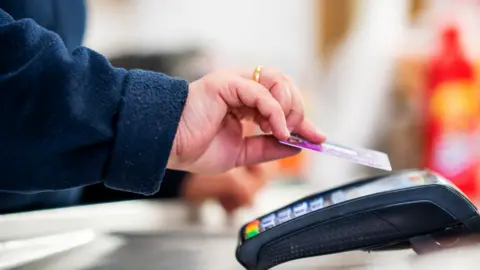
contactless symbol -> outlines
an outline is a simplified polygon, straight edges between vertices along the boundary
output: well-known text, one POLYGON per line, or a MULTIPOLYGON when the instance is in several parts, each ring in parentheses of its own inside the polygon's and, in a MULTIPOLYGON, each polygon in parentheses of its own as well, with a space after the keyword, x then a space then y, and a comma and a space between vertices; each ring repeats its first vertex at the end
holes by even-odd
POLYGON ((256 220, 247 225, 245 229, 245 238, 248 239, 253 237, 259 234, 260 232, 260 221, 256 220))

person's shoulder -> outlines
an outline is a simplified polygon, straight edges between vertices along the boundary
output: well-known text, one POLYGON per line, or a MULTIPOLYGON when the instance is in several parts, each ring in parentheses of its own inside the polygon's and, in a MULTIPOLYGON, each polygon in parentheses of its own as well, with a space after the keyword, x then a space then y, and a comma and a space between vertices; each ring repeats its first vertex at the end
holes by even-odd
POLYGON ((86 5, 85 0, 70 0, 66 1, 50 0, 0 0, 0 8, 16 20, 31 19, 40 26, 54 32, 60 36, 69 50, 72 50, 81 45, 84 33, 86 20, 86 5))

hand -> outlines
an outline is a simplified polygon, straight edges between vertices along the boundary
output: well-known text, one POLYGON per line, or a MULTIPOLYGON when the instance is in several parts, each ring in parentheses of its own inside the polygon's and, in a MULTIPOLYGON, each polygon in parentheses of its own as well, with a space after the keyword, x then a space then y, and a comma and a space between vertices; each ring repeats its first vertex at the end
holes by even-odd
POLYGON ((250 168, 245 167, 234 169, 226 173, 214 175, 201 175, 193 174, 187 179, 182 188, 182 197, 192 203, 200 203, 208 199, 216 199, 229 214, 242 207, 247 207, 252 205, 255 195, 265 184, 268 179, 265 171, 266 167, 258 165, 250 168))
POLYGON ((189 93, 177 131, 170 156, 168 168, 199 173, 218 173, 227 171, 235 167, 253 165, 294 155, 300 153, 298 149, 280 144, 277 140, 288 138, 291 131, 315 143, 320 143, 325 139, 304 117, 304 107, 299 91, 290 78, 278 71, 271 69, 263 69, 258 83, 252 79, 253 71, 231 71, 227 70, 214 72, 190 84, 189 93), (240 120, 253 121, 260 126, 263 132, 273 134, 244 137, 240 120))

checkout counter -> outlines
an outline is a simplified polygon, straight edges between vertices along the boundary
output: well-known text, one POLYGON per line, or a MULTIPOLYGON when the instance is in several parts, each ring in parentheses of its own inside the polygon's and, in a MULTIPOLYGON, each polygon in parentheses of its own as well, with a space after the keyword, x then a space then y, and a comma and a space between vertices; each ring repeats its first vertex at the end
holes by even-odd
MULTIPOLYGON (((227 218, 216 204, 207 204, 198 209, 176 201, 132 201, 75 207, 5 215, 0 217, 0 269, 33 270, 111 270, 146 270, 169 269, 198 270, 202 269, 217 270, 244 269, 235 258, 239 229, 250 219, 271 210, 272 206, 265 203, 268 198, 283 198, 287 202, 309 192, 301 187, 288 187, 289 199, 286 188, 269 188, 257 203, 264 206, 239 214, 234 218, 227 218)), ((272 269, 297 269, 308 270, 333 269, 337 270, 348 269, 480 269, 480 247, 470 246, 462 248, 420 256, 414 253, 411 249, 392 251, 370 252, 354 251, 296 260, 276 266, 272 269)))

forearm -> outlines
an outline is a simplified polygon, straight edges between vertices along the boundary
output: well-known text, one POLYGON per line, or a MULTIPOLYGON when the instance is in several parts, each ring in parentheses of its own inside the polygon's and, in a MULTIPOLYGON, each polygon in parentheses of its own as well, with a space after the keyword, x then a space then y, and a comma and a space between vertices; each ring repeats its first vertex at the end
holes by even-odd
POLYGON ((187 82, 156 73, 138 70, 128 71, 112 67, 105 57, 82 46, 70 54, 58 36, 40 27, 31 20, 15 21, 0 9, 0 121, 1 125, 0 140, 0 170, 3 174, 0 183, 0 190, 26 193, 71 188, 101 182, 112 188, 149 195, 158 191, 166 166, 180 116, 182 112, 188 90, 187 82))

